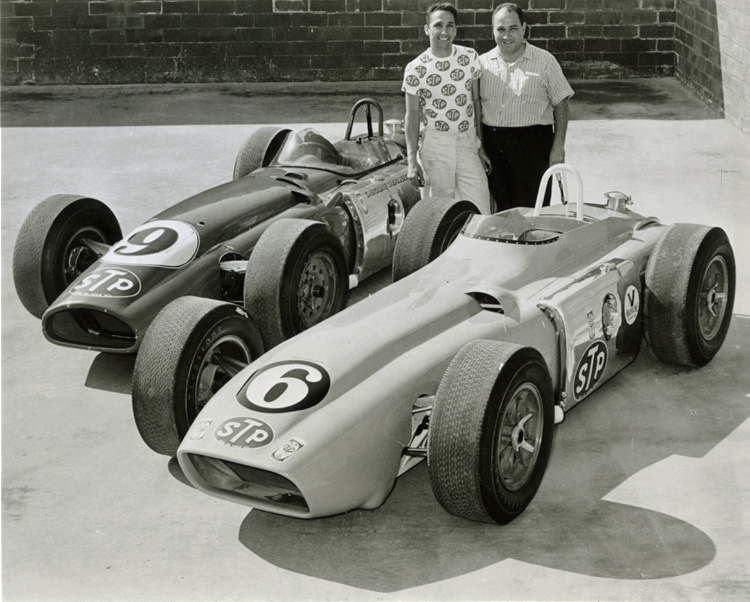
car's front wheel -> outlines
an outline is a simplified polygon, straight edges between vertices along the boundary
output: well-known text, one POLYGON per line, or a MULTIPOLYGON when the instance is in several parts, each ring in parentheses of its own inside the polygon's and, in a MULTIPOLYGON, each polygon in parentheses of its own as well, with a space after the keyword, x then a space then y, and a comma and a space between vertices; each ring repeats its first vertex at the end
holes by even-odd
POLYGON ((456 238, 471 215, 478 214, 479 210, 471 201, 440 198, 427 198, 418 202, 406 217, 395 246, 392 271, 394 282, 399 280, 423 267, 444 252, 456 238))
POLYGON ((244 302, 246 311, 257 319, 267 350, 324 320, 345 307, 348 288, 348 272, 343 248, 339 240, 323 223, 308 220, 284 218, 275 222, 265 230, 251 254, 245 275, 244 302))
POLYGON ((723 229, 691 224, 675 224, 667 229, 657 243, 648 261, 645 278, 644 321, 645 336, 656 356, 666 362, 689 366, 702 366, 708 363, 720 349, 729 328, 734 300, 736 275, 734 253, 723 229))
POLYGON ((16 291, 24 307, 35 317, 40 318, 52 302, 77 278, 97 260, 100 255, 92 247, 97 244, 109 246, 121 240, 122 234, 120 226, 113 212, 103 203, 95 199, 72 195, 54 195, 42 201, 28 215, 21 226, 15 245, 13 259, 13 274, 16 291))
POLYGON ((258 168, 267 166, 281 147, 291 130, 272 126, 264 126, 255 131, 243 144, 238 153, 233 170, 233 181, 249 174, 258 168))
POLYGON ((233 304, 210 299, 189 296, 177 299, 163 308, 151 324, 144 338, 135 362, 132 387, 132 403, 136 425, 142 438, 151 449, 164 455, 174 455, 189 427, 210 398, 233 376, 264 352, 258 328, 241 308, 233 304))
POLYGON ((465 345, 454 358, 446 371, 437 392, 429 425, 428 466, 432 489, 440 505, 451 514, 476 521, 505 524, 517 517, 530 503, 540 486, 552 450, 554 423, 554 405, 551 381, 547 367, 541 355, 535 349, 497 341, 479 340, 465 345))

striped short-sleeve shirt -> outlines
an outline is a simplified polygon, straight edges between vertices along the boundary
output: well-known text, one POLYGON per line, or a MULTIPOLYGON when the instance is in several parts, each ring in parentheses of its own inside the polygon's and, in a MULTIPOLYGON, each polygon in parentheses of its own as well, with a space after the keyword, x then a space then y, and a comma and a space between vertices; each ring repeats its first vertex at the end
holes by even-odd
POLYGON ((473 49, 454 44, 451 56, 443 58, 436 57, 429 48, 405 67, 402 89, 405 93, 418 96, 422 110, 422 117, 424 125, 443 132, 464 132, 475 126, 475 121, 471 90, 473 81, 481 75, 478 53, 473 49))
POLYGON ((483 123, 490 126, 501 127, 522 127, 534 125, 549 125, 554 123, 553 106, 575 94, 566 79, 559 64, 552 54, 527 42, 523 55, 510 64, 503 59, 497 47, 479 57, 482 70, 480 85, 483 123))

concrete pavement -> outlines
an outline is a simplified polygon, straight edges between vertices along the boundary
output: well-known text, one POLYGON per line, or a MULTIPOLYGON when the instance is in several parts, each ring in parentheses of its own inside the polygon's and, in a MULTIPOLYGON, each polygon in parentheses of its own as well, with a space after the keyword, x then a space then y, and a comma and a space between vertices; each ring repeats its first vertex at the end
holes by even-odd
MULTIPOLYGON (((660 364, 645 347, 636 363, 575 409, 557 431, 552 460, 538 496, 524 515, 503 529, 471 523, 446 515, 433 500, 424 466, 404 475, 383 507, 310 522, 281 518, 204 496, 187 485, 175 462, 151 453, 140 440, 132 419, 129 394, 133 360, 52 346, 16 298, 10 270, 13 243, 23 217, 41 198, 58 193, 85 193, 110 204, 126 231, 163 208, 230 177, 237 148, 259 124, 311 125, 342 136, 351 102, 364 95, 382 99, 389 118, 403 116, 402 100, 393 82, 353 88, 275 86, 161 88, 2 90, 2 384, 3 598, 12 600, 743 600, 750 596, 750 569, 745 561, 750 544, 750 484, 746 467, 750 446, 750 244, 743 229, 750 221, 750 139, 709 111, 674 79, 607 82, 574 82, 573 119, 568 134, 567 161, 581 170, 587 199, 599 201, 608 190, 620 190, 634 196, 634 210, 669 222, 689 221, 725 227, 737 255, 738 288, 735 314, 725 347, 707 367, 694 371, 660 364)), ((383 273, 357 292, 360 297, 389 281, 383 273)))

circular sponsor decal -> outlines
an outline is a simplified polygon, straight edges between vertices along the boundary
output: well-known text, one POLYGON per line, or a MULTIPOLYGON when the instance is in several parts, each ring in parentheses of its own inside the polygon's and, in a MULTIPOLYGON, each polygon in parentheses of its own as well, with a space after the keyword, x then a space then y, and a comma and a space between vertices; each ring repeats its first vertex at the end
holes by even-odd
POLYGON ((443 72, 448 70, 450 66, 450 62, 448 61, 437 61, 435 65, 438 70, 443 72))
POLYGON ((323 367, 315 363, 299 360, 289 360, 270 364, 256 371, 239 392, 237 398, 238 402, 247 408, 261 412, 272 413, 292 412, 311 408, 321 402, 327 394, 330 387, 330 377, 323 367))
POLYGON ((426 67, 423 65, 417 65, 415 69, 419 77, 424 77, 427 71, 426 67))
POLYGON ((579 400, 589 394, 601 379, 605 371, 608 357, 607 346, 601 341, 594 341, 586 350, 583 354, 576 369, 573 386, 575 399, 579 400))
POLYGON ((450 127, 448 123, 440 120, 439 120, 435 122, 435 126, 436 130, 445 132, 450 130, 450 127))
POLYGON ((635 286, 631 285, 626 290, 624 302, 624 316, 628 325, 632 325, 637 318, 640 307, 640 301, 638 289, 635 286))
POLYGON ((274 433, 270 425, 256 418, 241 417, 225 420, 216 430, 214 434, 215 438, 222 443, 231 447, 246 448, 256 448, 265 446, 272 442, 274 438, 274 433))
POLYGON ((469 64, 469 56, 465 55, 461 55, 457 57, 457 61, 459 65, 465 66, 469 64))
POLYGON ((470 126, 470 125, 468 121, 463 121, 459 124, 458 128, 459 132, 464 132, 468 130, 470 126))
POLYGON ((78 283, 71 289, 71 294, 93 297, 118 297, 122 298, 137 296, 141 290, 141 284, 137 275, 130 271, 122 268, 109 267, 111 268, 99 268, 83 276, 78 283))
POLYGON ((419 78, 415 75, 411 75, 407 76, 406 81, 407 85, 413 87, 418 85, 419 83, 419 78))
POLYGON ((419 89, 419 94, 422 99, 428 99, 432 98, 432 93, 429 89, 423 88, 419 89))
POLYGON ((446 117, 450 120, 453 121, 457 121, 460 117, 460 112, 456 109, 451 109, 446 113, 446 117))
POLYGON ((460 81, 464 79, 465 75, 465 73, 463 69, 454 69, 450 74, 451 79, 454 81, 460 81))
POLYGON ((466 104, 468 100, 468 96, 465 94, 461 94, 457 96, 456 95, 455 101, 456 105, 461 107, 466 105, 466 104))
POLYGON ((103 257, 102 261, 112 263, 132 265, 148 265, 175 268, 186 264, 194 258, 197 252, 200 240, 197 231, 188 223, 172 220, 156 220, 142 225, 135 229, 122 241, 114 245, 103 257))
POLYGON ((429 117, 435 119, 438 115, 439 114, 435 111, 429 108, 426 108, 425 111, 425 115, 429 117))
POLYGON ((456 86, 452 84, 445 84, 441 89, 441 93, 445 96, 451 96, 455 94, 457 90, 456 86))
POLYGON ((466 108, 467 117, 468 116, 470 117, 474 115, 474 108, 473 104, 468 104, 466 108))

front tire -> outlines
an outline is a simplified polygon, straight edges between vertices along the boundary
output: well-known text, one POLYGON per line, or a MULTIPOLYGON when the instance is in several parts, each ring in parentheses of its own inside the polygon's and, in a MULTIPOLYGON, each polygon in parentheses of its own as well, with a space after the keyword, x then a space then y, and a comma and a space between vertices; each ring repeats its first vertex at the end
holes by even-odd
POLYGON ((281 147, 291 130, 270 126, 266 126, 258 129, 244 142, 238 153, 233 170, 233 181, 241 178, 261 167, 266 167, 281 147))
POLYGON ((453 359, 440 383, 430 420, 428 451, 428 469, 434 495, 444 509, 454 515, 476 521, 505 525, 523 512, 535 495, 541 483, 552 450, 554 421, 554 405, 551 381, 547 367, 541 355, 534 349, 496 341, 480 340, 465 345, 453 359))
POLYGON ((659 240, 648 260, 645 277, 644 322, 645 336, 655 355, 665 362, 688 366, 703 366, 710 362, 722 345, 730 324, 734 298, 736 274, 734 255, 726 234, 722 229, 690 224, 676 224, 669 227, 659 240))
POLYGON ((22 304, 33 316, 40 318, 52 302, 77 278, 100 257, 86 244, 87 240, 111 246, 122 239, 121 228, 113 212, 103 203, 95 199, 72 195, 54 195, 42 201, 28 215, 21 226, 15 245, 13 259, 13 274, 15 287, 22 304))
POLYGON ((348 275, 345 255, 341 243, 325 224, 308 220, 284 218, 275 222, 265 230, 252 252, 248 264, 245 277, 244 302, 246 311, 257 318, 266 349, 271 348, 333 315, 345 307, 348 288, 348 275))
POLYGON ((243 368, 264 352, 259 330, 241 308, 233 304, 199 297, 181 297, 164 307, 151 324, 145 336, 136 359, 133 376, 132 395, 133 410, 137 428, 144 442, 157 453, 173 456, 196 416, 218 389, 243 368))
POLYGON ((481 212, 471 201, 440 198, 426 198, 417 203, 407 215, 396 242, 394 253, 392 273, 394 282, 399 280, 425 266, 444 252, 456 238, 470 216, 481 212))

